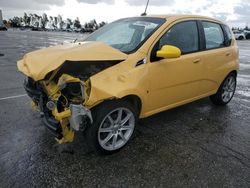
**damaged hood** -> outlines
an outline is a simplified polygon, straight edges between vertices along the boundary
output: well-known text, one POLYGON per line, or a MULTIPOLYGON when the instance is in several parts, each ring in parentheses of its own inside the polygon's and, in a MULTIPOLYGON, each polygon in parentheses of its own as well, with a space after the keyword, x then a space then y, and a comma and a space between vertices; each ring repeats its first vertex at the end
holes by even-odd
POLYGON ((84 42, 80 43, 74 43, 46 48, 29 53, 24 56, 22 60, 18 61, 17 64, 19 71, 32 78, 36 81, 43 79, 48 73, 56 69, 62 65, 66 61, 100 61, 102 64, 101 60, 102 61, 125 60, 128 55, 104 43, 100 42, 84 42))

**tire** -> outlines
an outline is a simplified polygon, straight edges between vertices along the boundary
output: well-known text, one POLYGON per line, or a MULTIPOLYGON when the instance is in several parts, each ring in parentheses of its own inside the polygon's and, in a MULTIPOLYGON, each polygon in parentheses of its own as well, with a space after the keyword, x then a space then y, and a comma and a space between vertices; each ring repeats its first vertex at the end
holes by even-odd
POLYGON ((245 38, 243 36, 238 36, 240 37, 237 39, 242 40, 245 38))
POLYGON ((127 144, 132 137, 135 131, 135 127, 138 119, 138 114, 134 108, 133 105, 126 101, 120 100, 111 101, 105 102, 101 104, 92 110, 93 124, 88 127, 85 133, 86 133, 87 144, 89 145, 92 150, 99 154, 111 154, 116 152, 120 150, 127 145, 127 144))
POLYGON ((235 93, 236 85, 236 74, 234 73, 230 73, 224 80, 220 86, 216 94, 215 94, 211 96, 210 95, 210 99, 214 104, 219 105, 225 105, 229 103, 233 97, 234 93, 235 93))
POLYGON ((250 34, 249 32, 246 36, 246 39, 250 39, 250 34))

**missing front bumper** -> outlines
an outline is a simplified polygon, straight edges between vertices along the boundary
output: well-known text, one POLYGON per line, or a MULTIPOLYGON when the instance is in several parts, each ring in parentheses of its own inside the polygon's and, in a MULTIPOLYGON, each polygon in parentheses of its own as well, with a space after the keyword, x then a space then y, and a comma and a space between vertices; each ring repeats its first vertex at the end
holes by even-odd
POLYGON ((72 104, 70 106, 71 115, 69 119, 70 125, 71 128, 76 131, 82 131, 86 129, 87 124, 91 123, 92 125, 93 120, 92 118, 91 111, 86 108, 82 105, 78 105, 72 104))
POLYGON ((84 107, 83 105, 71 104, 69 108, 69 109, 66 110, 62 112, 58 113, 56 108, 52 112, 52 113, 56 120, 59 121, 62 129, 62 135, 61 139, 57 139, 57 140, 60 144, 70 142, 72 142, 74 137, 74 132, 77 131, 83 131, 93 122, 92 117, 90 110, 84 107))
POLYGON ((90 110, 83 106, 83 104, 75 104, 71 103, 68 107, 65 107, 59 111, 57 107, 56 103, 53 105, 49 105, 52 100, 56 101, 56 98, 53 98, 44 92, 43 88, 39 83, 35 82, 29 77, 24 83, 24 87, 26 91, 33 101, 33 106, 37 106, 43 115, 42 118, 43 122, 46 126, 55 136, 57 141, 62 144, 63 143, 72 142, 74 138, 74 131, 83 131, 93 122, 91 112, 90 110))

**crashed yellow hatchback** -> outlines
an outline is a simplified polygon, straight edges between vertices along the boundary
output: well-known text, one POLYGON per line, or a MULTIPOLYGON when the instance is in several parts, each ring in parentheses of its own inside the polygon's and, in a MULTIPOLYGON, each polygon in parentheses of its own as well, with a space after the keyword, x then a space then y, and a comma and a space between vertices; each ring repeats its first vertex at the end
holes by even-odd
POLYGON ((60 45, 39 50, 26 54, 17 64, 19 70, 28 77, 24 83, 24 88, 33 101, 33 106, 38 108, 41 112, 44 123, 56 136, 56 140, 60 143, 73 142, 75 131, 82 131, 86 136, 86 141, 96 152, 108 154, 118 151, 126 145, 133 135, 137 120, 171 108, 185 104, 201 98, 209 96, 213 103, 220 105, 224 105, 231 101, 235 91, 237 71, 239 70, 238 49, 234 38, 228 26, 217 20, 203 16, 173 15, 171 16, 146 16, 121 19, 107 25, 93 33, 83 40, 74 43, 60 45))

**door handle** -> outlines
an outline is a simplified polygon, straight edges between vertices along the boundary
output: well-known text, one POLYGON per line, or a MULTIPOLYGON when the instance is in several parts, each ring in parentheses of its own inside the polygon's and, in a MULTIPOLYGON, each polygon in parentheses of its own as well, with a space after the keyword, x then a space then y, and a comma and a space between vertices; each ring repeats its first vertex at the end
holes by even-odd
POLYGON ((230 56, 231 54, 232 53, 228 52, 227 51, 226 56, 230 56))
POLYGON ((201 59, 199 58, 200 59, 195 59, 193 62, 193 63, 197 64, 195 63, 199 63, 201 59))

